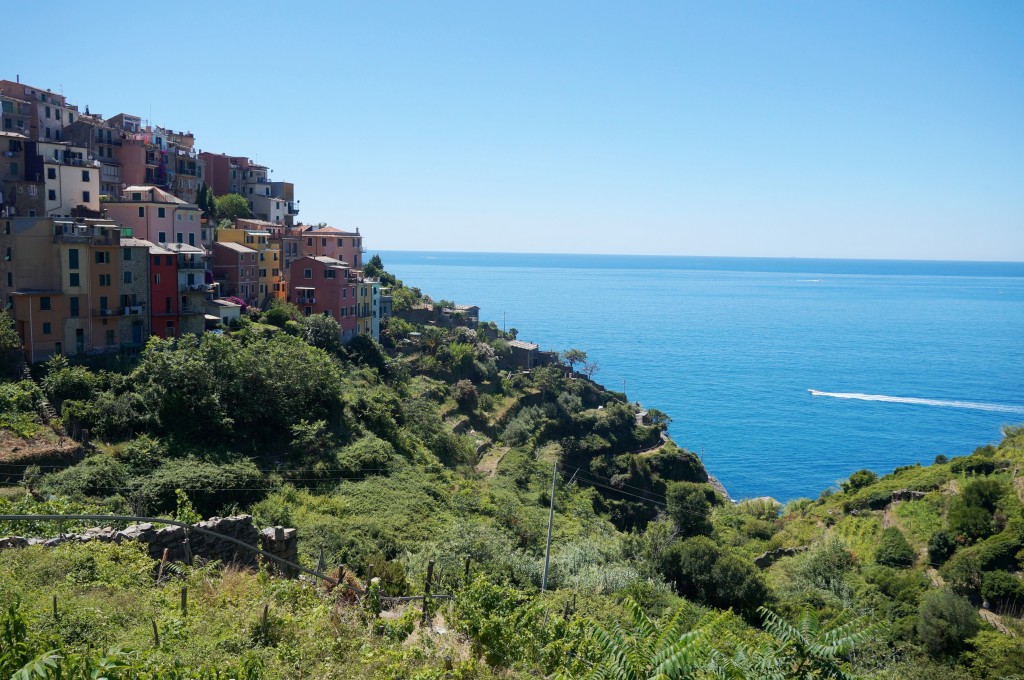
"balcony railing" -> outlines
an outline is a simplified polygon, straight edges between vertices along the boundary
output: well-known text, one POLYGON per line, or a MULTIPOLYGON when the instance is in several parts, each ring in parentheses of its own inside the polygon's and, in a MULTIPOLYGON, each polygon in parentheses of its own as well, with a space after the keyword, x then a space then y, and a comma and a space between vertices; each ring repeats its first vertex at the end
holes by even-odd
POLYGON ((296 299, 296 304, 302 305, 305 304, 307 305, 316 303, 316 297, 301 297, 296 299))
POLYGON ((179 286, 179 292, 186 292, 207 293, 213 291, 213 285, 204 283, 196 284, 181 283, 179 286))
POLYGON ((120 242, 119 237, 117 239, 110 237, 79 233, 56 233, 53 237, 53 243, 60 243, 90 244, 98 246, 110 246, 119 245, 120 242))
POLYGON ((124 308, 117 307, 119 308, 107 309, 99 309, 93 310, 93 317, 114 317, 121 316, 124 312, 124 308))

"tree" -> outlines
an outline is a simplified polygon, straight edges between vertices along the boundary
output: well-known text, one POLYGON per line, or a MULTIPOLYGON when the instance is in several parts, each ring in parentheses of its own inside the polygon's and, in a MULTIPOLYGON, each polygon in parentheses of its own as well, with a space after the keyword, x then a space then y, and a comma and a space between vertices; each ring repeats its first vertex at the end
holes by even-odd
POLYGON ((666 578, 681 596, 721 609, 733 608, 749 617, 768 598, 768 591, 757 570, 752 564, 733 555, 705 536, 696 536, 675 544, 663 555, 661 569, 666 578))
POLYGON ((6 310, 0 310, 0 377, 11 374, 17 361, 17 357, 21 349, 21 344, 20 339, 15 329, 14 321, 6 310))
POLYGON ((957 550, 958 545, 951 534, 941 529, 931 536, 928 543, 928 557, 931 564, 936 567, 945 563, 953 554, 957 550))
POLYGON ((376 278, 380 276, 384 271, 383 264, 379 254, 374 254, 369 261, 364 264, 363 271, 367 277, 376 278))
POLYGON ((207 184, 203 183, 198 190, 196 202, 203 214, 207 219, 211 219, 215 216, 217 208, 216 199, 211 188, 207 184))
POLYGON ((664 430, 668 428, 672 421, 671 416, 660 410, 655 408, 651 408, 647 410, 646 419, 650 425, 664 430))
MULTIPOLYGON (((632 598, 627 597, 624 605, 630 615, 631 627, 627 630, 617 623, 609 627, 598 626, 594 631, 594 638, 601 653, 584 677, 589 679, 620 678, 624 680, 644 680, 648 679, 675 680, 692 677, 695 671, 700 670, 717 631, 724 621, 725 615, 721 614, 711 619, 709 624, 690 630, 690 615, 686 607, 682 607, 670 618, 664 621, 653 621, 632 598)), ((563 674, 560 678, 569 678, 563 674)))
POLYGON ((670 485, 667 492, 667 513, 673 520, 680 534, 685 537, 711 534, 712 528, 710 518, 713 496, 713 492, 708 485, 689 482, 675 482, 670 485))
POLYGON ((296 305, 275 299, 272 303, 270 308, 263 314, 263 320, 267 323, 276 326, 280 328, 284 328, 288 321, 298 321, 304 318, 301 312, 296 305))
POLYGON ((937 657, 945 655, 956 656, 962 649, 966 640, 976 634, 979 629, 978 615, 971 604, 967 599, 948 590, 932 590, 925 595, 919 608, 917 627, 918 634, 927 651, 933 656, 937 657))
POLYGON ((884 530, 875 555, 875 559, 878 564, 898 568, 906 568, 912 566, 914 561, 914 554, 913 550, 900 530, 895 527, 889 527, 884 530))
POLYGON ((572 372, 575 372, 575 364, 585 364, 587 360, 587 352, 573 348, 568 350, 563 351, 561 355, 562 360, 567 364, 572 372))
POLYGON ((215 199, 216 211, 216 216, 221 219, 251 218, 252 216, 248 201, 242 196, 238 194, 227 194, 215 199))
POLYGON ((580 372, 589 379, 593 379, 593 377, 599 369, 598 363, 596 362, 588 362, 584 364, 581 368, 580 372))
POLYGON ((849 652, 865 642, 876 632, 877 627, 869 624, 865 616, 828 629, 822 629, 817 616, 811 609, 805 609, 796 625, 791 624, 774 612, 762 607, 760 611, 764 619, 764 627, 767 633, 772 636, 775 649, 769 658, 781 661, 782 673, 779 677, 773 674, 757 675, 753 677, 820 678, 855 678, 843 657, 849 652))
POLYGON ((852 493, 864 487, 874 483, 878 478, 876 473, 866 469, 862 469, 853 473, 847 481, 842 483, 843 490, 848 493, 852 493))
POLYGON ((303 319, 301 336, 308 344, 332 353, 335 353, 341 349, 341 328, 337 320, 325 313, 312 315, 303 319))
POLYGON ((479 394, 477 389, 473 383, 469 380, 464 379, 457 382, 453 389, 453 395, 455 400, 461 409, 465 411, 472 411, 477 407, 479 399, 479 394))

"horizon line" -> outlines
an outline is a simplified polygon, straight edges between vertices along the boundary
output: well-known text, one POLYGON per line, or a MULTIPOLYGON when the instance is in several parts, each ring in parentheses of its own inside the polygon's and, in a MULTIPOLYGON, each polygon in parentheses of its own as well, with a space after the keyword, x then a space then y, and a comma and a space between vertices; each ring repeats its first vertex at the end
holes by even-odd
POLYGON ((427 253, 481 255, 528 255, 622 257, 646 257, 663 259, 672 258, 779 260, 808 261, 818 261, 822 260, 854 262, 896 262, 982 264, 1024 265, 1024 260, 966 260, 919 258, 866 258, 811 256, 724 255, 664 254, 629 253, 584 253, 533 251, 507 251, 497 250, 493 251, 475 250, 470 251, 454 250, 428 250, 392 248, 368 248, 367 252, 427 253))

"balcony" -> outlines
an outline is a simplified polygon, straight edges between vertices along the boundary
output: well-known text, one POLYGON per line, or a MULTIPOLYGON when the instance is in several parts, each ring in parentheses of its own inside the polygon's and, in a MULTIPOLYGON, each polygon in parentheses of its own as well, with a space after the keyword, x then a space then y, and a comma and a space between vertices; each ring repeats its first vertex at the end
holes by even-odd
POLYGON ((207 293, 213 291, 214 286, 210 284, 200 283, 195 283, 191 284, 187 283, 181 283, 179 286, 179 292, 186 293, 207 293))
POLYGON ((57 233, 53 235, 53 243, 80 244, 91 244, 97 246, 116 246, 120 244, 120 237, 115 238, 107 236, 100 236, 79 232, 72 233, 57 233))
POLYGON ((95 318, 99 318, 116 317, 121 316, 124 312, 124 308, 117 307, 119 308, 107 309, 99 309, 93 310, 92 316, 95 318))
POLYGON ((316 304, 316 297, 300 297, 296 299, 295 304, 300 305, 309 305, 316 304))

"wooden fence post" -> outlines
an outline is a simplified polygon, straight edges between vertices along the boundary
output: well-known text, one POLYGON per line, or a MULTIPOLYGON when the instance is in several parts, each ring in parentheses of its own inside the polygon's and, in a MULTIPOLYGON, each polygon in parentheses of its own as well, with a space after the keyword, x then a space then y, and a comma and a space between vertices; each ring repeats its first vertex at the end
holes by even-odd
POLYGON ((187 586, 183 586, 181 589, 181 601, 180 605, 181 609, 181 613, 183 617, 187 617, 187 586))

